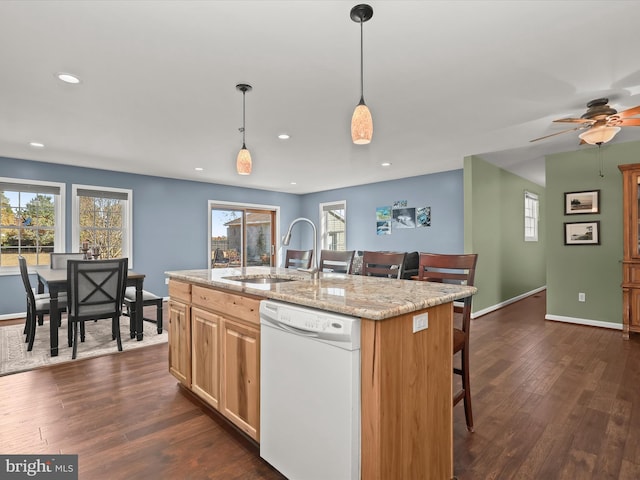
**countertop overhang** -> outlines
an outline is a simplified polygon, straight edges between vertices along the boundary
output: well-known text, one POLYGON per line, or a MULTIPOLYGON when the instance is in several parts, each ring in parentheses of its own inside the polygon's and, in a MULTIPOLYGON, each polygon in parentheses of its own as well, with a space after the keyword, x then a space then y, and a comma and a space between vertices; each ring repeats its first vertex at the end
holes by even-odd
POLYGON ((402 280, 332 273, 320 273, 319 279, 313 281, 308 273, 291 269, 267 267, 247 267, 245 268, 230 268, 172 271, 165 272, 170 279, 247 294, 372 320, 382 320, 457 300, 474 294, 478 291, 475 287, 408 280, 402 280), (267 284, 255 284, 242 282, 241 278, 265 276, 291 279, 287 282, 267 284))

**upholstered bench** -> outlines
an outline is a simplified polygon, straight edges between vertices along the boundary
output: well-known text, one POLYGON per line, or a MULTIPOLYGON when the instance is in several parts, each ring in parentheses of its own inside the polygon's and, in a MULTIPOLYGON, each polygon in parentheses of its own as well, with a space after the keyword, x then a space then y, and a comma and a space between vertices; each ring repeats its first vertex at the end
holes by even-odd
MULTIPOLYGON (((143 307, 153 305, 155 305, 157 309, 157 316, 156 320, 145 318, 142 320, 156 323, 158 334, 161 334, 163 330, 163 298, 155 295, 143 289, 142 294, 142 303, 143 307)), ((125 293, 124 302, 127 308, 126 316, 130 316, 130 312, 136 301, 136 290, 134 286, 126 288, 125 293)))

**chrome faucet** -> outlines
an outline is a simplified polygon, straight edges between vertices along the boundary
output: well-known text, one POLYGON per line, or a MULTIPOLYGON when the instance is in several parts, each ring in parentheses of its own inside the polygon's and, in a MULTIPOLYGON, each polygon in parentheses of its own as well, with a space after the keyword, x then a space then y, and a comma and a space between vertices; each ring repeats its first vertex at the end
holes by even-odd
POLYGON ((287 247, 290 243, 292 228, 296 223, 303 221, 310 224, 313 230, 313 246, 312 263, 311 268, 306 269, 304 268, 298 268, 298 270, 310 273, 313 280, 319 279, 318 259, 317 254, 317 230, 315 225, 312 221, 304 217, 300 217, 293 220, 289 226, 288 230, 286 234, 282 239, 282 244, 287 247))

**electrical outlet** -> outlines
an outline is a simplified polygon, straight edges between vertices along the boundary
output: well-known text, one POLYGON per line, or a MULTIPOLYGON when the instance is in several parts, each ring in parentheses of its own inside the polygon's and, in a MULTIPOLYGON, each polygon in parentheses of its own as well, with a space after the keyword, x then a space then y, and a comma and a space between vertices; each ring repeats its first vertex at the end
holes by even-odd
POLYGON ((167 278, 169 277, 165 278, 165 284, 168 285, 169 283, 169 278, 167 278))
POLYGON ((586 301, 586 297, 585 293, 581 292, 578 295, 578 301, 580 302, 584 302, 586 301))
POLYGON ((419 315, 415 315, 413 318, 413 333, 415 333, 424 330, 428 328, 428 313, 424 313, 419 315))

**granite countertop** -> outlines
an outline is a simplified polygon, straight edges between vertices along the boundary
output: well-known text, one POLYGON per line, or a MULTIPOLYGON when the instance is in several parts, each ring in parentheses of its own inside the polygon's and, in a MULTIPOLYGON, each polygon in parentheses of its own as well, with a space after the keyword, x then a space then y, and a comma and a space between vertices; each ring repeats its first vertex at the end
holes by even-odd
POLYGON ((312 281, 309 274, 292 269, 265 267, 248 267, 244 268, 234 268, 170 271, 165 273, 171 279, 243 293, 338 313, 375 320, 380 320, 450 302, 477 293, 476 287, 451 285, 439 283, 369 277, 331 273, 321 273, 318 280, 312 281), (248 278, 273 277, 291 279, 292 281, 268 284, 256 284, 233 280, 233 278, 248 278))

